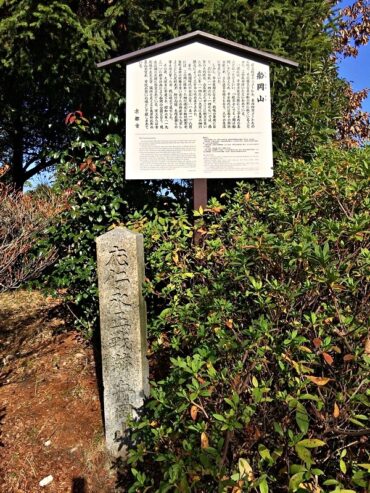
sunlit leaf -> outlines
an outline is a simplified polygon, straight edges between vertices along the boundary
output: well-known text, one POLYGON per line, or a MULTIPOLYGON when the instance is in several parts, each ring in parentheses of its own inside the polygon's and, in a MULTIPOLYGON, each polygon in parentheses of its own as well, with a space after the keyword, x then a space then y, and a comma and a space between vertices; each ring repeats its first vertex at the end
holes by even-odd
POLYGON ((204 432, 202 432, 201 435, 201 447, 202 449, 210 447, 209 446, 209 440, 207 434, 204 432))
POLYGON ((198 407, 194 405, 192 405, 190 409, 190 414, 193 421, 195 421, 197 418, 198 411, 198 407))
POLYGON ((240 458, 238 462, 239 471, 240 473, 240 477, 243 478, 245 477, 248 481, 252 481, 254 480, 254 476, 253 471, 249 463, 246 459, 242 458, 240 458))
POLYGON ((340 414, 340 410, 338 405, 335 401, 333 411, 333 416, 336 418, 338 418, 340 414))
POLYGON ((289 493, 294 493, 298 488, 302 482, 305 472, 298 472, 291 477, 289 481, 289 493))
POLYGON ((268 493, 269 491, 268 483, 267 482, 265 478, 259 482, 259 487, 260 493, 268 493))
POLYGON ((307 411, 305 407, 302 403, 297 403, 296 412, 296 421, 299 428, 302 433, 306 434, 309 428, 309 417, 307 411))
POLYGON ((296 445, 295 448, 297 454, 299 458, 305 462, 305 464, 309 466, 312 465, 313 461, 312 460, 312 456, 310 450, 307 448, 302 446, 296 445))
POLYGON ((325 377, 307 376, 308 379, 312 382, 319 386, 325 386, 328 382, 333 380, 333 379, 325 377))
POLYGON ((323 441, 319 439, 305 439, 300 441, 296 444, 299 446, 309 448, 315 448, 320 447, 325 445, 327 444, 323 441))

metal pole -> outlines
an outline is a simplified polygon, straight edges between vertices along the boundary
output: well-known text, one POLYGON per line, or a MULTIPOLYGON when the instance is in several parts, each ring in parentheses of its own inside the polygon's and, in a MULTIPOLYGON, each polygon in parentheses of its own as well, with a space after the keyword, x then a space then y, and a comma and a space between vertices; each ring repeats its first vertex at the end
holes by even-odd
POLYGON ((207 194, 207 179, 194 179, 193 182, 193 194, 194 206, 194 210, 198 210, 201 206, 204 210, 206 208, 208 199, 207 194))

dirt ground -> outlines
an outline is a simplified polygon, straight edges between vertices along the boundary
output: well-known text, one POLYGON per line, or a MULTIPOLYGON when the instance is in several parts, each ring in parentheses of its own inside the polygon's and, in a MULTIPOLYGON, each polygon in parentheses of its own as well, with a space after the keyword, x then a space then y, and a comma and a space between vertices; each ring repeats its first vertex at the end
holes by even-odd
POLYGON ((34 493, 39 492, 62 493, 109 493, 115 491, 115 476, 104 448, 102 418, 93 351, 90 345, 81 339, 76 332, 68 328, 60 303, 53 299, 44 297, 38 292, 18 291, 0 295, 0 493, 34 493), (39 486, 40 481, 49 476, 54 477, 47 486, 39 486))

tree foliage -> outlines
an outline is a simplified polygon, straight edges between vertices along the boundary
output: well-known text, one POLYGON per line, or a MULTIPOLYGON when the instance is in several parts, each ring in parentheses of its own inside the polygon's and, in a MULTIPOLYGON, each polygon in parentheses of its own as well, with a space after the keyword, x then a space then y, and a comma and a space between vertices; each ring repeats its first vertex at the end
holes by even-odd
POLYGON ((108 22, 102 23, 100 19, 83 17, 66 1, 41 2, 33 0, 3 0, 0 5, 0 162, 10 164, 11 168, 10 176, 17 187, 22 187, 25 181, 38 172, 55 163, 50 157, 50 152, 56 150, 65 143, 64 117, 68 111, 81 108, 86 111, 101 112, 108 99, 107 86, 108 73, 96 71, 96 60, 104 57, 111 46, 112 39, 108 22))
POLYGON ((356 0, 353 4, 344 8, 341 13, 342 18, 339 23, 339 29, 336 34, 336 52, 342 54, 346 57, 352 56, 356 57, 359 53, 359 46, 368 44, 370 35, 370 6, 367 0, 356 0))
MULTIPOLYGON (((338 29, 335 34, 334 42, 335 52, 337 59, 341 57, 357 57, 359 53, 359 47, 367 44, 370 38, 370 6, 367 1, 358 0, 351 5, 342 10, 338 29)), ((362 101, 367 98, 369 91, 369 87, 356 92, 352 90, 351 86, 348 82, 345 91, 345 100, 346 102, 343 114, 338 123, 337 130, 337 139, 342 146, 347 147, 355 147, 360 145, 367 144, 370 140, 370 113, 361 110, 362 101)))
MULTIPOLYGON (((229 0, 223 1, 189 0, 181 3, 171 0, 149 1, 136 1, 119 2, 112 8, 116 15, 124 15, 127 34, 126 51, 140 48, 199 29, 256 48, 272 52, 300 62, 299 70, 295 70, 273 66, 272 84, 273 135, 275 149, 296 157, 312 156, 315 146, 335 137, 338 121, 347 114, 349 95, 347 89, 348 84, 339 78, 335 53, 346 48, 348 44, 360 42, 356 32, 364 26, 367 18, 363 13, 364 23, 358 13, 360 7, 355 6, 353 17, 349 19, 347 10, 341 14, 336 7, 337 1, 317 0, 303 0, 239 1, 229 0), (350 33, 347 39, 339 33, 348 28, 350 33)), ((364 133, 368 118, 364 121, 358 120, 364 133)), ((363 33, 360 43, 365 43, 367 38, 363 33)), ((122 69, 112 68, 113 72, 122 69)))

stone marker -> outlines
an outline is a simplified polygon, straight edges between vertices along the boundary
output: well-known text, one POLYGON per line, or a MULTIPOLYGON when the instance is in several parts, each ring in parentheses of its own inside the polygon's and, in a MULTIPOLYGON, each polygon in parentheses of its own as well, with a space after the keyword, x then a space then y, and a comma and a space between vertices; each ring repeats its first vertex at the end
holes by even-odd
POLYGON ((137 410, 142 406, 144 398, 149 394, 148 373, 148 363, 146 357, 147 342, 146 335, 146 308, 142 293, 142 285, 144 278, 144 259, 143 236, 122 227, 118 227, 97 238, 97 252, 102 362, 104 395, 105 434, 108 451, 115 456, 124 455, 127 443, 126 422, 128 416, 137 416, 137 410))

